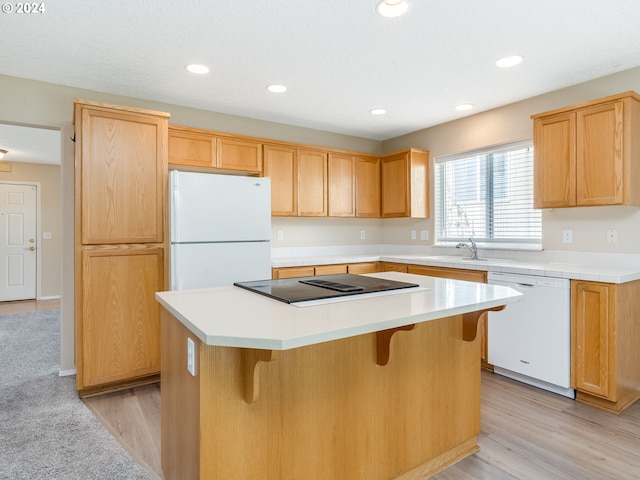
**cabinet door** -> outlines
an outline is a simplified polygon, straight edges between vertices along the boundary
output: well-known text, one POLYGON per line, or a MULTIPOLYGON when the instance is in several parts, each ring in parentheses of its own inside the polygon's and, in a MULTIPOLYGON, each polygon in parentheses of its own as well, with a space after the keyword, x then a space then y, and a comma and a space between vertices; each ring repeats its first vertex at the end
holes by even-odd
POLYGON ((77 303, 77 343, 78 389, 159 373, 160 351, 159 326, 160 320, 160 306, 155 299, 155 292, 163 290, 164 253, 162 247, 147 248, 131 248, 84 250, 81 256, 82 279, 78 280, 80 297, 77 303))
POLYGON ((246 140, 233 138, 219 137, 217 140, 217 168, 224 169, 260 173, 262 170, 262 143, 246 140))
POLYGON ((355 160, 354 156, 330 153, 328 156, 328 215, 339 217, 351 217, 355 216, 355 160))
POLYGON ((576 130, 575 126, 576 118, 575 113, 567 113, 534 120, 534 202, 535 208, 544 208, 567 207, 575 205, 576 199, 576 130))
POLYGON ((313 266, 309 266, 307 267, 296 267, 274 268, 272 271, 272 275, 274 279, 282 279, 299 277, 308 276, 315 276, 315 271, 313 266))
POLYGON ((206 168, 213 168, 216 164, 216 158, 215 137, 209 134, 193 131, 187 131, 173 128, 169 128, 168 147, 170 165, 206 168))
POLYGON ((605 205, 622 204, 624 199, 624 191, 623 124, 623 101, 615 101, 577 111, 576 119, 577 131, 577 205, 605 205))
POLYGON ((615 393, 615 323, 614 319, 615 289, 614 285, 592 282, 572 281, 571 292, 572 299, 571 318, 571 354, 572 358, 571 373, 572 388, 605 397, 616 402, 615 393))
POLYGON ((444 278, 482 283, 486 283, 487 276, 486 272, 482 271, 461 269, 442 267, 437 267, 414 265, 408 265, 408 273, 444 278))
POLYGON ((327 216, 327 154, 321 151, 297 149, 298 175, 298 216, 327 216))
POLYGON ((347 273, 347 264, 335 264, 333 265, 318 265, 314 267, 315 275, 343 274, 347 273))
POLYGON ((380 159, 372 157, 356 157, 355 164, 355 185, 356 191, 355 195, 356 213, 356 217, 376 218, 380 218, 380 202, 381 180, 380 159))
POLYGON ((408 272, 408 267, 406 264, 402 264, 390 262, 382 262, 381 271, 386 272, 393 271, 397 272, 406 273, 408 272))
POLYGON ((271 178, 271 210, 273 216, 297 216, 297 171, 296 150, 290 147, 274 145, 264 145, 264 176, 271 178))
POLYGON ((401 217, 428 218, 429 214, 429 151, 411 149, 406 151, 383 157, 381 166, 382 188, 382 217, 401 217))
MULTIPOLYGON (((408 267, 408 273, 444 278, 482 283, 487 283, 487 273, 483 271, 479 271, 453 268, 410 265, 408 267)), ((483 368, 493 370, 493 366, 488 363, 488 316, 484 313, 478 322, 477 331, 477 337, 480 338, 481 352, 481 364, 483 368)))
POLYGON ((382 218, 397 217, 405 217, 410 216, 410 195, 409 158, 408 153, 405 152, 386 157, 382 159, 381 169, 382 181, 382 218))
POLYGON ((363 274, 381 272, 381 266, 379 262, 363 262, 361 263, 349 264, 347 270, 348 273, 355 274, 363 274))
POLYGON ((81 217, 81 244, 154 243, 163 241, 164 202, 167 162, 167 119, 148 115, 94 108, 79 104, 77 108, 76 117, 81 123, 76 148, 76 184, 77 200, 81 217))

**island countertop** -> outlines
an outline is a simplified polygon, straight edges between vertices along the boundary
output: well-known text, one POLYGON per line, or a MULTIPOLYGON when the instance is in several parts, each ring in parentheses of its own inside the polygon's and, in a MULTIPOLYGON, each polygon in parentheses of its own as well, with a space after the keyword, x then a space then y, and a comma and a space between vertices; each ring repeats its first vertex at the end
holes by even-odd
POLYGON ((206 345, 261 349, 286 350, 388 329, 497 307, 520 301, 521 293, 507 287, 393 272, 368 274, 375 277, 415 283, 421 286, 410 291, 343 297, 339 300, 306 306, 294 306, 233 286, 191 290, 156 292, 156 300, 206 345))

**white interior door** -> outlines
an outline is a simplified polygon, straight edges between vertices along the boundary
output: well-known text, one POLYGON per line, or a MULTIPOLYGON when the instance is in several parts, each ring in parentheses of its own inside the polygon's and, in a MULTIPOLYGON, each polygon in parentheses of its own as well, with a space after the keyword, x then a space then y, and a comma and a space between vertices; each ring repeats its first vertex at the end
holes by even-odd
POLYGON ((9 184, 0 184, 0 301, 36 299, 37 231, 37 187, 33 185, 9 184))

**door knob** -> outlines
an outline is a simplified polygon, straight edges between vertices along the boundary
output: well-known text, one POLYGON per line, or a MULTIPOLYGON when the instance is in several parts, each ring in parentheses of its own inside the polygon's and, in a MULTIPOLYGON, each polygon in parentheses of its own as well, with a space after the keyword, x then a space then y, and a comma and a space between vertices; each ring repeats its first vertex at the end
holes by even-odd
POLYGON ((34 251, 35 249, 35 247, 34 246, 30 246, 29 249, 30 251, 34 251))
POLYGON ((30 238, 29 241, 29 243, 34 243, 35 241, 35 239, 34 238, 30 238))

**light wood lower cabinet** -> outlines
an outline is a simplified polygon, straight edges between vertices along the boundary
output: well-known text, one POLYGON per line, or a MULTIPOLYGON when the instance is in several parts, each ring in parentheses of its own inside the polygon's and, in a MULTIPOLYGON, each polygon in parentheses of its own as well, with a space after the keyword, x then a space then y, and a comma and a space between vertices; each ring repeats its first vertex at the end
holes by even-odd
POLYGON ((404 264, 389 262, 381 262, 381 271, 386 272, 391 271, 403 273, 407 273, 408 271, 408 265, 404 264))
POLYGON ((118 248, 100 248, 83 250, 81 254, 82 281, 77 306, 77 381, 80 392, 88 392, 100 386, 160 373, 160 306, 155 300, 155 292, 164 290, 164 249, 158 246, 142 247, 124 247, 118 248))
POLYGON ((337 264, 321 265, 298 267, 281 267, 272 269, 272 278, 277 279, 292 278, 304 276, 324 275, 349 273, 356 274, 376 273, 382 271, 380 262, 362 262, 351 264, 337 264))
MULTIPOLYGON (((436 267, 416 265, 408 265, 408 273, 460 280, 483 283, 487 283, 487 272, 483 271, 472 270, 442 267, 436 267)), ((493 366, 488 363, 488 315, 482 314, 482 321, 478 321, 478 336, 481 342, 481 365, 483 369, 493 370, 493 366)))
POLYGON ((272 268, 272 279, 279 279, 292 278, 306 276, 311 276, 315 275, 315 268, 312 266, 306 266, 302 267, 292 267, 276 268, 272 268))
POLYGON ((382 271, 380 262, 361 262, 363 263, 348 264, 347 269, 348 273, 355 274, 361 274, 374 273, 382 271))
POLYGON ((572 305, 571 310, 572 353, 571 378, 572 387, 577 391, 576 400, 618 414, 635 402, 640 396, 640 314, 640 281, 618 284, 612 284, 573 280, 571 284, 572 305))

